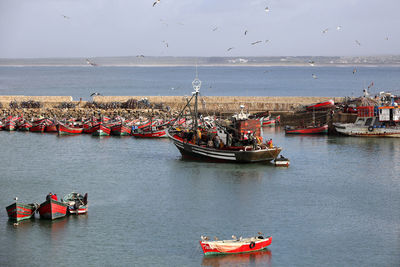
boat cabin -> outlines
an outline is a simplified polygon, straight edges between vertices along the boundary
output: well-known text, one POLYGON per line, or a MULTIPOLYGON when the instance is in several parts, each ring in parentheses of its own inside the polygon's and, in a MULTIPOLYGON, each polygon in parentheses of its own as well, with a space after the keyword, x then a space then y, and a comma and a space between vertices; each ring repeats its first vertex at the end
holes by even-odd
POLYGON ((353 125, 363 127, 383 128, 389 126, 393 126, 397 124, 395 123, 400 121, 400 109, 396 106, 384 106, 380 107, 368 106, 363 107, 357 107, 358 115, 356 121, 353 125))

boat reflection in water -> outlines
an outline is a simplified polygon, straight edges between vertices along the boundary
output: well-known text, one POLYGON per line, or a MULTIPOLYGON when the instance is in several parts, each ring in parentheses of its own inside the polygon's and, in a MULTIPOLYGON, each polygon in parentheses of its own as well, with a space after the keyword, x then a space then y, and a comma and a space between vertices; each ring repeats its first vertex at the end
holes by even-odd
POLYGON ((271 266, 271 262, 272 254, 270 250, 266 249, 261 251, 239 254, 216 255, 214 256, 204 256, 202 262, 202 266, 250 266, 248 265, 255 266, 271 266))

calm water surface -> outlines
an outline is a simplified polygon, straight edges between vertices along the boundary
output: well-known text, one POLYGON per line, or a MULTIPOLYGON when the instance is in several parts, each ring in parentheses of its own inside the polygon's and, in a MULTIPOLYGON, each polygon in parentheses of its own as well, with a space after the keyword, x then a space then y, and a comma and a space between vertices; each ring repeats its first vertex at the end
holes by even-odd
POLYGON ((169 140, 140 140, 132 138, 95 138, 90 136, 62 137, 46 134, 0 132, 0 205, 3 210, 0 214, 0 266, 71 266, 83 264, 93 266, 296 266, 400 266, 400 140, 313 136, 285 136, 280 130, 264 129, 264 138, 272 137, 275 144, 283 147, 282 154, 292 159, 290 168, 277 168, 268 164, 241 165, 204 163, 181 160, 179 152, 169 140), (24 222, 16 227, 8 221, 5 207, 13 202, 15 195, 23 202, 42 202, 50 190, 61 196, 73 191, 88 192, 90 204, 88 215, 70 217, 52 222, 37 219, 24 222), (201 234, 228 238, 233 234, 240 236, 251 236, 259 231, 274 237, 269 250, 258 253, 232 256, 204 257, 198 242, 201 234))
MULTIPOLYGON (((203 83, 201 94, 208 96, 330 96, 334 97, 351 96, 357 97, 362 94, 362 89, 367 87, 373 81, 375 86, 370 89, 373 94, 382 91, 389 91, 400 94, 400 67, 358 67, 356 74, 353 74, 353 67, 198 67, 199 76, 203 83), (312 74, 317 75, 318 79, 313 79, 312 74)), ((76 100, 82 99, 90 101, 90 93, 99 92, 105 95, 140 96, 175 95, 179 96, 190 95, 192 91, 191 83, 195 74, 195 67, 0 67, 0 95, 34 95, 71 96, 76 100)))

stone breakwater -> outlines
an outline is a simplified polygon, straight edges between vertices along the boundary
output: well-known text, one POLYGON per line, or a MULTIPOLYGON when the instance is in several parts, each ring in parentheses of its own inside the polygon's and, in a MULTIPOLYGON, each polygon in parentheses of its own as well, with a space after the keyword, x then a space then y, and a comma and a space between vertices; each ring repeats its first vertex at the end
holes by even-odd
MULTIPOLYGON (((163 109, 148 108, 139 107, 130 109, 122 108, 96 108, 87 101, 74 101, 71 96, 0 96, 0 102, 3 115, 18 115, 23 114, 26 119, 41 117, 57 118, 61 119, 71 117, 78 118, 103 115, 111 117, 120 116, 130 119, 142 116, 143 117, 155 116, 163 118, 174 117, 186 104, 189 97, 175 96, 93 96, 93 102, 100 103, 109 103, 116 102, 123 103, 132 99, 140 100, 146 98, 154 106, 163 106, 163 109), (11 102, 21 103, 24 101, 36 101, 40 103, 41 108, 25 108, 20 106, 14 107, 11 102), (73 108, 62 108, 66 104, 72 104, 73 108)), ((201 97, 199 103, 199 111, 205 114, 213 114, 221 116, 230 116, 231 114, 239 111, 241 105, 245 105, 245 110, 251 113, 269 111, 273 114, 281 114, 283 124, 288 124, 295 125, 303 121, 308 121, 312 119, 310 113, 295 113, 303 106, 332 99, 337 103, 343 102, 344 98, 340 97, 330 98, 332 97, 249 97, 227 96, 209 96, 207 97, 201 97)), ((343 116, 339 116, 335 113, 334 120, 345 122, 354 120, 354 117, 343 116)), ((319 112, 316 116, 318 121, 325 122, 328 114, 319 112)))

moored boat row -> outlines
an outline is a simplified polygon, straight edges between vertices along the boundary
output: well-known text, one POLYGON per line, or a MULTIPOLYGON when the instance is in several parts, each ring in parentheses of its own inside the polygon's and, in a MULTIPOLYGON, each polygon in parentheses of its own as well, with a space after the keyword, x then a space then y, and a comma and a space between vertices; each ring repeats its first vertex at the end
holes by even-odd
POLYGON ((15 198, 15 203, 12 204, 6 207, 7 212, 9 219, 13 220, 18 222, 22 220, 26 220, 34 217, 35 212, 40 214, 40 218, 53 220, 64 217, 69 214, 83 214, 87 213, 88 209, 88 196, 87 192, 83 197, 80 193, 73 192, 63 197, 65 198, 59 200, 57 195, 50 193, 46 196, 46 200, 40 204, 36 203, 26 204, 18 202, 18 198, 15 198))

